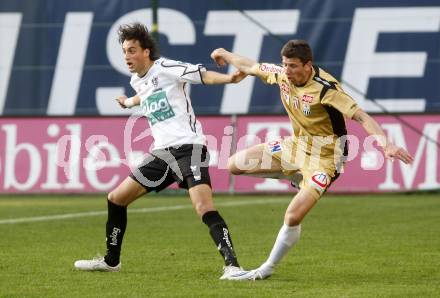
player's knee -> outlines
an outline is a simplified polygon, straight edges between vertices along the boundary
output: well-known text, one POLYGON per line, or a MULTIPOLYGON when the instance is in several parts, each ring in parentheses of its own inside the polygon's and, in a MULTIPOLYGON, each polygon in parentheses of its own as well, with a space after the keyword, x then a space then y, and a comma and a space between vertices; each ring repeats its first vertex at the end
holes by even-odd
POLYGON ((116 191, 112 191, 107 195, 107 199, 113 203, 117 205, 124 206, 126 205, 126 202, 118 195, 116 191))
POLYGON ((195 200, 197 201, 193 201, 193 206, 196 212, 199 216, 203 216, 206 212, 215 210, 212 200, 195 200))
POLYGON ((196 213, 200 216, 201 216, 207 212, 212 210, 212 206, 210 209, 210 206, 207 205, 202 203, 198 203, 194 206, 196 213))
POLYGON ((235 156, 229 157, 227 165, 228 169, 229 172, 234 175, 239 175, 243 174, 243 171, 238 168, 235 160, 235 156))
POLYGON ((289 226, 296 226, 300 224, 303 218, 298 215, 299 214, 291 213, 286 213, 285 215, 284 222, 289 226))
POLYGON ((116 200, 116 196, 114 191, 110 191, 112 192, 108 193, 107 198, 108 200, 114 203, 117 203, 115 202, 116 200))

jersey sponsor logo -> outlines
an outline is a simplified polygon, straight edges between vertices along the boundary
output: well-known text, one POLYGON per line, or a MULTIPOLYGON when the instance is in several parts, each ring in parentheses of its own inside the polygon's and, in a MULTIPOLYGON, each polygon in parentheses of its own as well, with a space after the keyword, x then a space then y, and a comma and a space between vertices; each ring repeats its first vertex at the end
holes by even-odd
POLYGON ((280 88, 282 92, 286 93, 290 93, 290 88, 288 84, 284 82, 283 81, 280 85, 280 88))
POLYGON ((145 100, 143 101, 141 106, 149 120, 151 125, 155 125, 158 122, 166 120, 175 116, 175 114, 172 108, 167 99, 165 91, 161 91, 151 95, 145 100))
POLYGON ((314 173, 310 179, 309 181, 309 185, 310 185, 316 189, 321 194, 325 191, 329 184, 329 178, 327 174, 323 172, 314 172, 314 173))
POLYGON ((315 97, 305 94, 301 97, 302 102, 308 103, 312 103, 314 98, 315 97))
POLYGON ((271 64, 264 63, 259 66, 260 71, 270 73, 276 73, 280 74, 285 72, 284 68, 283 67, 272 64, 271 64))
POLYGON ((289 85, 284 82, 283 81, 280 85, 281 95, 282 93, 283 98, 286 102, 287 104, 289 103, 290 95, 290 90, 291 92, 289 85))
POLYGON ((273 153, 274 153, 278 152, 282 150, 281 141, 282 140, 277 140, 269 142, 267 144, 270 152, 273 153))

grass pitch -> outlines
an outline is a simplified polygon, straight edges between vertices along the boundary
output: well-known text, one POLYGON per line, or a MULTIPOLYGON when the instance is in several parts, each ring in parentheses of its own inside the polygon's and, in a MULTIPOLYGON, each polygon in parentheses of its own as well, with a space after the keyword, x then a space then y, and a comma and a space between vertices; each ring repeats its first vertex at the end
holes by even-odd
MULTIPOLYGON (((106 205, 105 196, 70 196, 0 197, 0 297, 262 297, 440 297, 440 198, 438 194, 418 194, 414 195, 325 196, 303 222, 301 240, 285 258, 271 278, 263 281, 247 282, 220 281, 222 260, 209 236, 207 228, 195 214, 186 196, 153 196, 140 199, 129 207, 128 224, 122 252, 122 271, 118 273, 78 272, 73 269, 73 262, 77 259, 92 257, 105 252, 105 237, 106 205)), ((290 200, 287 196, 235 196, 215 196, 216 206, 228 223, 239 260, 243 267, 251 269, 261 264, 268 255, 281 224, 285 208, 290 200)))

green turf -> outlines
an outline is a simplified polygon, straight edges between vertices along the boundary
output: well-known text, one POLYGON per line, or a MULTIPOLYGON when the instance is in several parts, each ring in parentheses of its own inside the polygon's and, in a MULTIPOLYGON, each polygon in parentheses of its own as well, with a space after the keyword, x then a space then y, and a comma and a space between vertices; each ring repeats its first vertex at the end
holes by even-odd
MULTIPOLYGON (((137 200, 129 209, 182 205, 184 209, 144 213, 130 213, 122 257, 123 267, 120 273, 91 273, 73 271, 73 262, 79 258, 88 258, 104 252, 104 229, 106 215, 16 224, 0 224, 0 297, 262 297, 440 297, 440 198, 438 194, 421 194, 415 195, 325 196, 303 222, 301 240, 280 265, 273 276, 266 281, 246 282, 219 281, 222 261, 204 226, 191 208, 187 197, 154 197, 137 200)), ((241 265, 247 268, 257 267, 267 257, 282 221, 283 213, 290 199, 285 196, 236 196, 216 196, 218 208, 230 227, 241 265), (227 204, 245 202, 250 205, 227 206, 227 204), (267 204, 254 204, 265 200, 267 204)), ((73 196, 53 197, 18 197, 0 197, 0 220, 106 210, 105 197, 77 197, 73 196)))

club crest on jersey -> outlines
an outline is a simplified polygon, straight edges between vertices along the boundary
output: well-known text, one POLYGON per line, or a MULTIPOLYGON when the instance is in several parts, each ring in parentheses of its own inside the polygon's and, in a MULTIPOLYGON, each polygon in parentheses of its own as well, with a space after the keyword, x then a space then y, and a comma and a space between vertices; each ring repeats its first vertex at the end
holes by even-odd
POLYGON ((274 153, 278 152, 282 150, 281 141, 282 140, 277 140, 273 141, 267 142, 270 153, 274 153))
POLYGON ((310 179, 309 181, 309 185, 316 189, 321 194, 325 191, 329 184, 330 180, 327 174, 323 172, 314 172, 314 173, 310 179))
POLYGON ((158 77, 156 76, 152 78, 151 81, 152 84, 154 88, 157 88, 158 86, 158 77))
POLYGON ((305 116, 309 116, 311 113, 310 105, 306 104, 305 105, 304 103, 303 108, 302 110, 305 116))
POLYGON ((259 68, 260 71, 270 73, 277 73, 279 74, 284 73, 284 68, 280 66, 274 65, 275 64, 262 63, 259 68))

